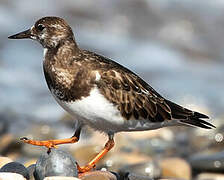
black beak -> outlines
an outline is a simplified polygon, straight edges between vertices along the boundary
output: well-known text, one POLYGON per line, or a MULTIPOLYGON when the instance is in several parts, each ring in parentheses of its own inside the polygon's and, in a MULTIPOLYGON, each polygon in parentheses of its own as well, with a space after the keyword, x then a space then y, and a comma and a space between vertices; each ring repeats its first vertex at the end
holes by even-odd
POLYGON ((18 39, 31 38, 32 34, 31 36, 31 30, 30 29, 25 31, 24 31, 16 34, 8 37, 10 39, 18 39))

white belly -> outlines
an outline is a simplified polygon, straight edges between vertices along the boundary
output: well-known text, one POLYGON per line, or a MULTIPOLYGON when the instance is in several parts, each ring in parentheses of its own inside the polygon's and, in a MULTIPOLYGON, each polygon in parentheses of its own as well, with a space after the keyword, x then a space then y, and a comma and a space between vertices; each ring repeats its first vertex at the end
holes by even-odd
POLYGON ((122 117, 116 106, 111 103, 101 94, 97 88, 93 88, 91 92, 90 91, 90 96, 82 98, 81 100, 77 100, 74 102, 68 102, 60 101, 54 94, 54 92, 52 92, 57 102, 68 112, 75 117, 84 124, 86 124, 95 129, 103 132, 110 133, 114 133, 122 131, 137 131, 155 129, 160 128, 166 126, 173 125, 166 122, 158 123, 154 123, 147 120, 135 120, 133 119, 127 120, 122 117))
POLYGON ((90 96, 82 98, 81 100, 77 100, 74 102, 65 102, 61 101, 56 97, 54 96, 58 103, 68 112, 72 115, 78 118, 78 120, 82 121, 82 123, 86 124, 98 130, 106 132, 110 132, 119 131, 119 127, 123 125, 125 120, 120 114, 120 113, 117 108, 111 103, 101 94, 97 88, 93 88, 91 92, 90 91, 90 96))

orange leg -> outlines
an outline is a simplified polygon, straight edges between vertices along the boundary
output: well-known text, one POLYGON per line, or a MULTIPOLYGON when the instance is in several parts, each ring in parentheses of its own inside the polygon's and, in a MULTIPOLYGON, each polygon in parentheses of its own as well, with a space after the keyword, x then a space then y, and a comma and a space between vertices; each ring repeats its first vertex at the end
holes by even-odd
POLYGON ((80 136, 81 130, 81 128, 77 129, 74 135, 70 138, 55 140, 49 140, 41 141, 33 140, 29 140, 29 139, 25 137, 19 139, 21 140, 25 143, 38 146, 44 146, 48 148, 48 153, 50 152, 52 148, 57 148, 57 145, 62 144, 74 143, 78 142, 80 136))
POLYGON ((78 169, 79 173, 82 173, 90 171, 91 169, 95 167, 96 163, 108 153, 106 152, 108 152, 113 148, 114 144, 115 144, 112 136, 110 137, 109 135, 109 139, 105 145, 105 146, 101 152, 97 154, 97 156, 89 162, 86 166, 82 167, 81 167, 77 164, 78 169))

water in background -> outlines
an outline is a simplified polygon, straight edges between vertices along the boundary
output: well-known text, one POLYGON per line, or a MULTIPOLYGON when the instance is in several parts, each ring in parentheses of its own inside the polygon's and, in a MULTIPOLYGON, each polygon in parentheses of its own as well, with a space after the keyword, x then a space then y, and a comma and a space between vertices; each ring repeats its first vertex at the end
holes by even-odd
POLYGON ((37 42, 26 40, 7 40, 8 36, 31 27, 35 21, 41 17, 51 15, 63 17, 72 27, 79 45, 83 48, 105 55, 130 68, 146 80, 153 87, 165 97, 192 109, 201 111, 208 114, 214 119, 214 124, 220 124, 223 116, 224 102, 223 90, 224 86, 224 73, 223 69, 224 57, 223 51, 224 47, 224 2, 219 0, 209 1, 199 0, 195 1, 191 0, 180 1, 176 0, 133 0, 127 1, 115 0, 111 1, 99 0, 70 0, 64 1, 46 0, 22 0, 18 1, 8 0, 0 0, 0 111, 1 117, 6 117, 10 123, 10 131, 16 133, 28 127, 31 122, 57 122, 64 112, 50 95, 46 85, 42 70, 43 49, 37 42))

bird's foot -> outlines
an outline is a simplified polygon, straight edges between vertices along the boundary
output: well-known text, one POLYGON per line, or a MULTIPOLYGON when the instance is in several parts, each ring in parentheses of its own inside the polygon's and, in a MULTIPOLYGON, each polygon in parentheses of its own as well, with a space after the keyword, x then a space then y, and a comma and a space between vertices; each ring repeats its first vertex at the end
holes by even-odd
POLYGON ((92 169, 96 167, 96 165, 94 164, 88 164, 85 166, 79 166, 78 162, 77 164, 76 162, 78 171, 80 174, 85 173, 91 171, 92 169))
POLYGON ((21 140, 25 143, 38 146, 44 146, 49 149, 53 148, 57 148, 56 144, 54 140, 49 140, 43 141, 31 140, 25 137, 19 139, 21 140))
POLYGON ((65 139, 55 140, 49 140, 41 141, 35 140, 31 140, 25 137, 19 139, 21 140, 25 143, 38 146, 44 146, 49 149, 48 150, 49 153, 52 148, 57 148, 57 145, 62 144, 74 143, 78 141, 78 138, 74 136, 73 137, 65 139))

